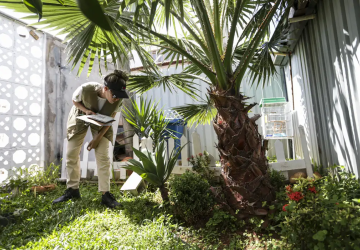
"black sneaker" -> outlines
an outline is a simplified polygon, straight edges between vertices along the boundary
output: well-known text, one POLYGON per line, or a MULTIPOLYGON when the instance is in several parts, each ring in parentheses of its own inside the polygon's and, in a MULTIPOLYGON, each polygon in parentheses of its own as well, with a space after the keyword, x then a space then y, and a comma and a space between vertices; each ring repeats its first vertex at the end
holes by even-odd
POLYGON ((80 189, 75 189, 69 188, 65 190, 64 195, 56 199, 51 203, 55 204, 60 202, 64 202, 74 198, 81 198, 81 196, 79 190, 80 189))
POLYGON ((117 202, 114 196, 114 195, 109 192, 106 192, 106 193, 102 195, 102 204, 103 204, 109 208, 114 208, 122 205, 120 204, 122 203, 117 202))

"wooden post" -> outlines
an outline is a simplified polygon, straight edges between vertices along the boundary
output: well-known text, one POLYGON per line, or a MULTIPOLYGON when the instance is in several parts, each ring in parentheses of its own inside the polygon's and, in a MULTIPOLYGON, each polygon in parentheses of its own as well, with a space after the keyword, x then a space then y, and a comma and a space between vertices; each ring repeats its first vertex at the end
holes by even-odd
MULTIPOLYGON (((284 150, 283 144, 280 140, 276 140, 275 143, 275 150, 278 164, 279 163, 284 163, 286 162, 284 150)), ((281 173, 284 175, 288 180, 288 172, 286 171, 281 173)))
POLYGON ((81 178, 86 178, 87 176, 88 163, 88 159, 89 151, 88 152, 87 148, 89 144, 90 143, 86 142, 83 147, 83 158, 81 162, 80 161, 81 174, 81 178))
MULTIPOLYGON (((139 150, 139 139, 138 135, 135 134, 133 137, 133 147, 138 150, 139 150)), ((139 160, 137 156, 133 153, 133 157, 135 160, 139 160)))
POLYGON ((200 154, 198 153, 202 153, 201 146, 200 135, 195 131, 192 135, 193 148, 193 152, 194 156, 200 154))
POLYGON ((146 141, 146 147, 149 152, 154 152, 153 144, 153 140, 151 138, 147 138, 146 141))
POLYGON ((216 167, 216 162, 214 157, 210 154, 208 155, 210 156, 208 156, 210 160, 210 165, 208 166, 212 167, 216 167))
POLYGON ((146 148, 147 138, 142 138, 141 141, 141 150, 145 149, 146 148))
POLYGON ((171 152, 174 150, 175 146, 175 142, 173 138, 170 138, 168 141, 168 153, 170 157, 171 152))
POLYGON ((98 171, 96 161, 91 161, 89 162, 88 163, 88 168, 90 169, 94 169, 94 176, 98 176, 98 171))
POLYGON ((187 159, 189 158, 188 153, 188 149, 187 138, 183 135, 180 140, 181 142, 181 147, 184 146, 183 151, 182 149, 181 156, 182 166, 187 166, 189 165, 187 159))
POLYGON ((125 178, 126 180, 126 169, 122 168, 120 168, 120 179, 124 180, 125 178))

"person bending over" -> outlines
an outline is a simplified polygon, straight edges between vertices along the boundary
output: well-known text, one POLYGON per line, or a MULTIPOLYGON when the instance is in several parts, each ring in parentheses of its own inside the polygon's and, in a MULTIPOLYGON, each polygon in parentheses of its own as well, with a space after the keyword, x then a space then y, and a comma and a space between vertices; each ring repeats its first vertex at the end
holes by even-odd
POLYGON ((67 137, 68 143, 66 156, 67 182, 67 188, 64 195, 53 201, 53 204, 66 201, 75 198, 80 198, 79 186, 80 178, 80 152, 89 125, 94 139, 89 143, 88 150, 95 149, 96 162, 98 171, 98 189, 102 194, 102 204, 110 208, 114 208, 121 205, 110 192, 110 170, 109 147, 109 141, 112 142, 113 134, 112 126, 104 126, 100 127, 93 124, 89 124, 82 120, 76 119, 80 115, 92 115, 97 113, 109 116, 115 117, 116 112, 120 112, 120 107, 124 98, 129 98, 126 92, 126 81, 129 79, 125 72, 116 70, 104 78, 104 84, 93 82, 84 83, 75 90, 72 99, 74 105, 70 111, 67 123, 67 137))

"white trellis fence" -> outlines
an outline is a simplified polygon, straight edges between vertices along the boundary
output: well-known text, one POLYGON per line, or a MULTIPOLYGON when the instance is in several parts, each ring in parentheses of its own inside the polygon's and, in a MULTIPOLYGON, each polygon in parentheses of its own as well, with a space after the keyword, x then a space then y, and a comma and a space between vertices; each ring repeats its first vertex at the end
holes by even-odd
POLYGON ((308 149, 307 144, 304 128, 301 124, 299 127, 299 132, 301 144, 303 152, 304 159, 293 160, 291 161, 286 161, 284 151, 283 145, 278 139, 275 143, 275 148, 277 160, 277 161, 278 162, 269 164, 271 168, 276 170, 282 172, 284 176, 288 179, 289 178, 288 173, 288 171, 293 170, 306 170, 307 175, 308 177, 312 177, 313 176, 313 172, 312 168, 308 149))
MULTIPOLYGON (((180 139, 180 144, 184 147, 181 153, 181 160, 178 160, 177 164, 172 173, 175 174, 182 174, 187 170, 191 170, 192 168, 188 163, 187 159, 192 155, 198 155, 203 152, 202 147, 200 141, 200 137, 198 133, 194 132, 192 135, 193 143, 192 151, 193 151, 191 155, 189 155, 189 146, 187 138, 183 135, 180 139)), ((89 169, 94 170, 94 176, 97 176, 97 172, 96 161, 89 161, 89 153, 86 149, 89 143, 87 141, 83 146, 83 156, 80 162, 81 178, 88 178, 87 174, 89 169)), ((153 151, 153 142, 151 138, 144 138, 140 141, 139 137, 136 135, 134 135, 133 142, 133 148, 143 151, 147 150, 151 152, 153 151)), ((120 179, 126 179, 126 170, 122 167, 127 165, 127 162, 111 162, 115 173, 119 171, 120 179)), ((62 180, 66 180, 67 176, 66 167, 66 153, 64 153, 63 156, 61 178, 62 180)), ((219 176, 221 172, 220 168, 215 166, 215 160, 213 156, 209 155, 211 160, 210 167, 215 172, 215 176, 219 176)), ((167 141, 168 147, 167 154, 173 150, 175 146, 175 140, 171 138, 167 141)), ((109 153, 110 159, 112 159, 113 147, 109 141, 109 153)), ((67 144, 67 139, 64 140, 63 152, 66 152, 67 144)), ((134 159, 138 160, 135 154, 134 159)))
MULTIPOLYGON (((181 160, 178 160, 177 164, 174 168, 172 174, 183 174, 187 170, 192 171, 192 167, 188 165, 189 152, 188 149, 188 140, 184 135, 180 139, 180 147, 184 146, 181 152, 181 160)), ((138 194, 138 189, 143 182, 142 178, 136 173, 132 173, 121 189, 123 191, 128 191, 134 194, 138 194)), ((135 135, 133 139, 133 147, 144 152, 148 151, 153 153, 153 142, 151 138, 143 139, 139 143, 139 137, 135 135)), ((194 132, 192 135, 193 146, 193 150, 192 155, 198 155, 203 152, 200 141, 200 137, 198 133, 194 132)), ((220 176, 221 172, 221 168, 216 166, 214 157, 210 154, 209 156, 211 160, 210 167, 214 172, 214 176, 220 176)), ((175 147, 175 140, 171 138, 167 141, 167 148, 166 157, 168 158, 170 154, 175 147)), ((127 163, 115 163, 120 170, 121 171, 126 171, 120 167, 127 163)), ((135 154, 134 159, 138 160, 135 154)))
MULTIPOLYGON (((279 141, 275 141, 275 147, 277 159, 277 162, 269 164, 271 168, 282 172, 288 179, 288 171, 293 170, 306 170, 308 176, 312 177, 313 173, 310 160, 305 134, 303 126, 299 125, 299 130, 300 138, 303 151, 304 159, 290 161, 286 161, 284 151, 283 144, 279 141)), ((178 161, 172 173, 175 174, 183 174, 187 170, 192 170, 192 167, 188 163, 189 154, 188 149, 187 138, 183 135, 180 139, 180 144, 184 147, 181 153, 181 160, 178 161)), ((83 147, 84 153, 80 164, 81 168, 81 178, 87 178, 88 169, 94 169, 94 175, 97 176, 97 169, 95 161, 89 161, 88 158, 89 153, 86 149, 89 142, 86 142, 83 147)), ((129 191, 136 194, 138 188, 143 182, 141 177, 133 172, 122 187, 121 190, 125 191, 129 191)), ((149 151, 153 152, 153 141, 149 138, 140 140, 136 134, 133 139, 133 147, 143 152, 149 151)), ((200 137, 198 133, 194 132, 192 135, 193 143, 193 150, 192 155, 198 155, 203 152, 200 141, 200 137)), ((127 165, 127 162, 112 162, 114 172, 120 172, 120 179, 125 180, 126 178, 126 171, 123 167, 127 165)), ((216 177, 221 175, 221 168, 216 166, 213 155, 209 155, 211 160, 210 167, 214 172, 216 177)), ((169 157, 169 153, 175 148, 175 139, 169 139, 167 143, 167 157, 169 157)), ((63 159, 63 163, 61 179, 66 179, 67 175, 65 165, 66 159, 63 159)), ((110 142, 109 153, 112 159, 113 148, 110 142)), ((66 152, 67 141, 65 138, 64 143, 64 152, 66 152)), ((134 159, 138 160, 135 154, 134 159)))

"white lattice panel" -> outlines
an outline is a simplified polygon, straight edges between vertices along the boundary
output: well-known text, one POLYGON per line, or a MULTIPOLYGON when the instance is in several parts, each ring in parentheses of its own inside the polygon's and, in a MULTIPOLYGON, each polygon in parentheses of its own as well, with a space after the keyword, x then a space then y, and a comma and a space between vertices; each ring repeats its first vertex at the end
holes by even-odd
POLYGON ((40 32, 35 33, 39 36, 39 40, 35 40, 29 33, 28 29, 25 27, 19 24, 15 24, 15 34, 16 34, 21 37, 19 39, 15 39, 15 51, 16 53, 20 53, 26 55, 28 59, 29 58, 32 57, 32 58, 41 59, 43 55, 43 36, 40 32))
POLYGON ((41 76, 42 74, 42 61, 41 61, 37 59, 30 58, 24 54, 16 53, 14 55, 14 73, 15 73, 13 77, 14 82, 21 84, 40 86, 42 82, 34 81, 33 78, 35 76, 41 76))
MULTIPOLYGON (((9 81, 13 80, 14 74, 13 70, 14 64, 14 53, 10 50, 2 48, 0 48, 0 80, 5 80, 9 81)), ((2 25, 1 23, 0 26, 2 25)))
POLYGON ((26 27, 12 22, 3 17, 0 17, 0 168, 11 169, 9 168, 23 166, 27 167, 33 164, 40 164, 42 133, 41 129, 42 125, 42 113, 43 59, 44 54, 43 47, 44 40, 42 33, 36 32, 39 37, 38 41, 29 34, 30 29, 26 27))
POLYGON ((1 115, 0 113, 0 149, 10 148, 11 146, 12 140, 11 136, 12 122, 12 116, 8 115, 1 115))
POLYGON ((13 97, 14 106, 13 109, 13 114, 16 115, 20 115, 37 116, 41 115, 41 89, 39 88, 35 88, 22 85, 14 84, 12 84, 14 92, 13 97))
POLYGON ((8 49, 12 49, 13 48, 15 43, 14 34, 14 23, 11 21, 3 17, 0 17, 0 47, 8 49))
POLYGON ((9 169, 13 166, 14 166, 12 161, 11 156, 12 156, 9 150, 1 150, 0 159, 0 166, 2 166, 2 168, 9 169))

